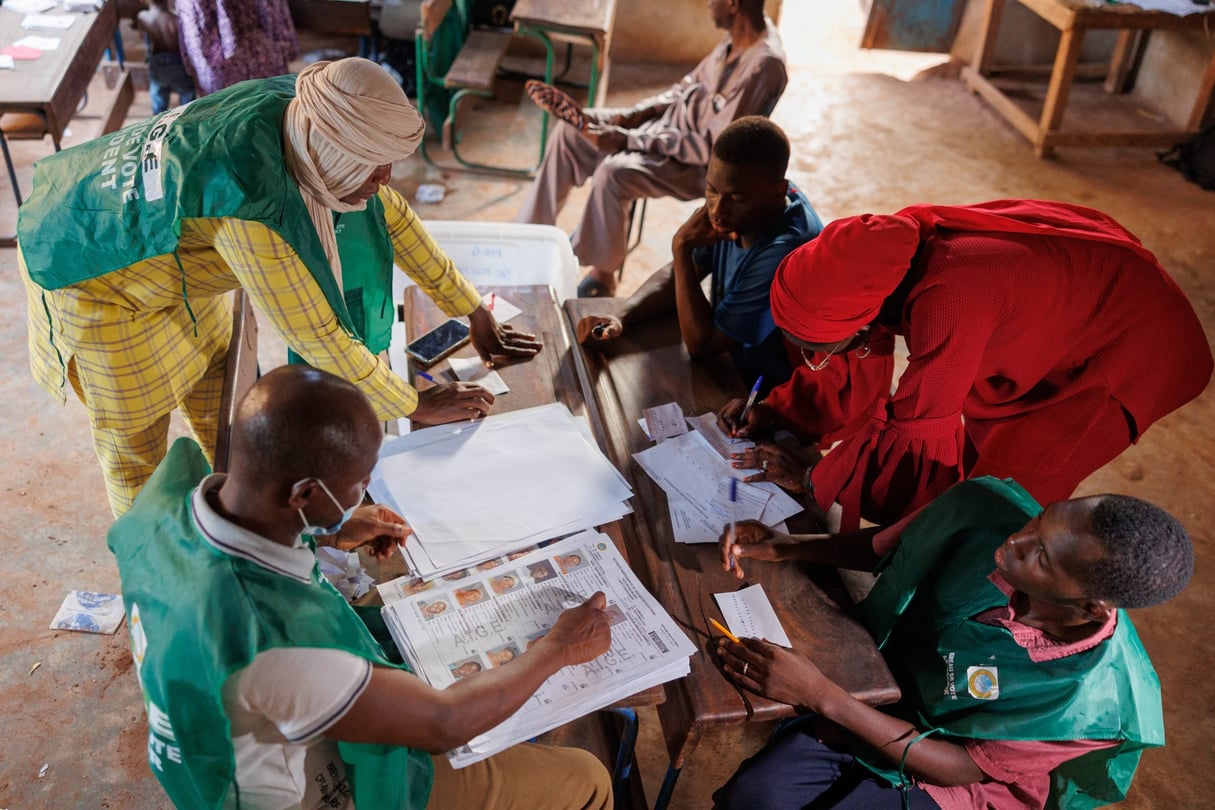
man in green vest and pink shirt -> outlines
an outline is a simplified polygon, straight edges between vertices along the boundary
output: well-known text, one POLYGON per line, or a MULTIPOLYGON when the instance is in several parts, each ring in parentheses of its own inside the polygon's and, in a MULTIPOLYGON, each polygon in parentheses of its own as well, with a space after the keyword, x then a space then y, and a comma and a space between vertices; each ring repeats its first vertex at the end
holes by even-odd
POLYGON ((135 661, 148 715, 148 763, 177 808, 421 810, 425 808, 579 808, 603 810, 613 805, 610 778, 603 765, 587 751, 523 744, 456 771, 442 755, 509 718, 555 671, 596 658, 610 647, 610 628, 602 592, 562 613, 547 634, 506 665, 463 677, 445 690, 434 689, 403 666, 391 663, 369 628, 384 629, 377 610, 361 618, 320 572, 314 556, 314 539, 347 548, 368 541, 380 552, 409 533, 402 521, 379 519, 379 508, 360 509, 383 434, 370 401, 353 385, 329 373, 301 365, 278 367, 255 383, 239 406, 233 426, 230 470, 212 475, 198 443, 179 438, 107 539, 118 562, 135 661))
POLYGON ((959 484, 894 527, 834 535, 784 536, 758 524, 740 524, 734 537, 721 539, 722 565, 740 577, 759 560, 806 562, 881 573, 869 595, 859 604, 862 621, 878 643, 903 693, 898 705, 876 709, 856 700, 802 655, 754 638, 718 645, 725 672, 737 685, 796 707, 803 717, 783 725, 714 797, 716 808, 887 808, 1062 808, 1078 810, 1120 801, 1125 796, 1143 749, 1164 744, 1160 684, 1125 609, 1153 606, 1174 597, 1187 585, 1195 565, 1190 537, 1177 520, 1153 505, 1125 495, 1103 495, 1039 505, 1013 481, 980 478, 959 484))

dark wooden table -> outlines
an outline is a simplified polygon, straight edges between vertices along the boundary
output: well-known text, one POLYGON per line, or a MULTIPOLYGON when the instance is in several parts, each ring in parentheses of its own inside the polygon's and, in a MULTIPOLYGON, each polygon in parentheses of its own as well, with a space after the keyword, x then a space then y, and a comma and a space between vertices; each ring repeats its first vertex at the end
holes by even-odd
MULTIPOLYGON (((635 424, 644 408, 676 401, 688 417, 717 409, 731 398, 745 395, 747 389, 726 355, 713 362, 692 362, 680 340, 674 315, 646 322, 602 350, 577 350, 576 357, 590 417, 603 448, 633 486, 635 513, 625 520, 624 532, 630 563, 664 606, 699 645, 687 679, 666 684, 667 698, 658 708, 671 765, 656 807, 665 806, 679 771, 708 727, 792 716, 792 708, 736 689, 720 671, 707 618, 721 618, 712 595, 761 582, 796 650, 812 658, 828 676, 871 706, 898 700, 899 689, 869 634, 852 615, 851 604, 834 569, 751 563, 744 585, 721 569, 716 544, 681 544, 674 542, 665 493, 638 466, 631 455, 651 445, 635 424)), ((613 312, 620 305, 615 299, 568 299, 564 305, 573 330, 581 316, 613 312)))
MULTIPOLYGON (((551 289, 548 285, 480 287, 482 293, 494 292, 523 309, 510 323, 517 329, 533 333, 544 342, 544 350, 535 359, 497 369, 511 391, 497 398, 490 413, 503 413, 556 402, 566 405, 575 416, 591 417, 579 381, 576 343, 551 289)), ((545 735, 543 741, 553 744, 575 745, 599 754, 610 766, 615 756, 615 719, 605 711, 545 735), (609 745, 604 733, 612 740, 609 745)), ((418 287, 408 287, 405 294, 404 321, 409 335, 416 336, 440 324, 447 318, 418 287)), ((631 565, 636 542, 625 534, 632 529, 628 518, 598 528, 609 536, 631 565)), ((660 705, 667 695, 659 685, 614 704, 616 708, 660 705)), ((628 796, 618 806, 647 807, 637 768, 633 767, 628 796)), ((450 382, 456 379, 445 360, 427 370, 439 382, 450 382)), ((453 355, 459 357, 475 357, 475 349, 468 345, 453 355)))

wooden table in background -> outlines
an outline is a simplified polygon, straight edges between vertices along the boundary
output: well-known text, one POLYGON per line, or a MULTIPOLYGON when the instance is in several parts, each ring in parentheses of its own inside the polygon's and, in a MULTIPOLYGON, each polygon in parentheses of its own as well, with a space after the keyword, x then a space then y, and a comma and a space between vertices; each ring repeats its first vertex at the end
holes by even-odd
MULTIPOLYGON (((118 21, 116 0, 108 0, 96 13, 71 15, 77 18, 72 26, 62 31, 25 30, 21 26, 24 15, 11 12, 0 12, 0 47, 6 47, 26 36, 56 37, 60 40, 57 50, 45 51, 35 60, 16 60, 14 70, 0 70, 0 143, 18 205, 22 200, 4 133, 5 129, 19 129, 11 136, 40 138, 50 134, 57 152, 65 130, 85 95, 105 51, 114 46, 118 21), (21 116, 37 118, 33 123, 21 120, 21 116)), ((101 134, 112 132, 120 127, 134 95, 129 73, 122 69, 114 102, 105 113, 101 134)), ((12 240, 0 240, 0 246, 11 246, 12 240)))
MULTIPOLYGON (((1060 130, 1069 95, 1077 71, 1086 30, 1115 29, 1120 33, 1106 76, 1105 90, 1110 93, 1126 93, 1137 49, 1143 48, 1142 38, 1155 29, 1210 30, 1215 24, 1215 10, 1181 16, 1155 11, 1145 11, 1126 5, 1087 5, 1080 0, 1016 0, 1060 31, 1060 40, 1040 116, 1036 119, 1013 100, 1013 96, 993 82, 995 74, 1020 72, 1015 68, 1000 70, 992 65, 1005 0, 987 0, 977 51, 971 64, 963 68, 962 78, 973 91, 979 94, 1031 142, 1038 157, 1050 157, 1055 146, 1170 146, 1200 130, 1205 119, 1215 91, 1215 52, 1208 63, 1188 119, 1183 128, 1108 130, 1060 130)), ((1205 7, 1194 5, 1196 12, 1205 7)))
MULTIPOLYGON (((721 568, 716 544, 677 544, 673 537, 665 494, 633 460, 632 454, 652 445, 635 423, 644 408, 675 401, 689 417, 712 411, 748 390, 726 355, 709 362, 692 362, 681 341, 675 318, 655 318, 630 330, 604 350, 576 351, 591 422, 606 453, 634 487, 634 514, 624 521, 630 564, 667 610, 701 648, 691 659, 691 674, 683 680, 666 684, 666 700, 658 708, 670 759, 670 769, 655 807, 665 807, 680 769, 709 727, 793 716, 793 708, 740 691, 723 676, 712 648, 718 633, 709 629, 707 618, 720 616, 711 594, 737 590, 741 583, 721 568)), ((824 672, 856 697, 874 706, 897 701, 900 691, 869 634, 851 613, 851 604, 834 569, 760 564, 749 567, 746 585, 761 583, 795 648, 815 661, 824 672)), ((619 305, 618 299, 569 299, 564 304, 572 329, 584 315, 613 313, 619 305)))

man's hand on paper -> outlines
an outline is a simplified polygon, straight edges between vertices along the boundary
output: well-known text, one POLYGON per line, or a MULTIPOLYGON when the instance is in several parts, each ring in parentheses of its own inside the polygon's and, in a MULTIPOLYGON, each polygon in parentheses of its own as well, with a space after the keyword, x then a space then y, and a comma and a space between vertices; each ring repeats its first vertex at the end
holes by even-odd
POLYGON ((717 649, 727 676, 737 685, 776 701, 803 708, 827 717, 832 715, 823 707, 842 692, 841 688, 824 675, 815 664, 802 655, 763 640, 744 638, 739 645, 723 638, 719 640, 717 649))
POLYGON ((744 557, 767 561, 780 561, 786 559, 783 548, 792 541, 788 535, 777 532, 757 521, 740 521, 732 527, 728 526, 719 538, 719 547, 723 569, 730 572, 731 566, 735 576, 741 580, 746 576, 740 561, 744 557))
POLYGON ((590 315, 581 319, 577 325, 577 338, 580 344, 592 347, 605 342, 613 340, 622 336, 624 332, 624 325, 620 319, 610 315, 590 315))
POLYGON ((731 466, 736 469, 755 469, 759 471, 742 479, 747 482, 771 482, 789 491, 797 493, 802 491, 806 465, 803 459, 771 442, 760 442, 751 447, 731 452, 731 466))
POLYGON ((486 416, 496 398, 489 391, 477 384, 466 382, 440 384, 418 393, 418 406, 410 416, 414 421, 427 425, 433 425, 461 421, 472 421, 486 416))
POLYGON ((487 367, 492 369, 532 359, 543 348, 543 344, 532 334, 516 330, 511 325, 499 323, 483 304, 469 315, 471 342, 487 367))
POLYGON ((373 504, 359 507, 333 538, 332 545, 344 551, 350 551, 366 545, 372 556, 378 559, 387 558, 398 545, 404 546, 408 537, 413 533, 403 517, 385 507, 373 504))
POLYGON ((606 611, 606 597, 601 590, 589 597, 582 605, 564 610, 550 632, 542 639, 542 643, 551 644, 557 655, 564 660, 564 666, 587 662, 607 652, 611 643, 610 623, 606 611))
POLYGON ((717 418, 718 427, 727 435, 736 438, 751 437, 776 424, 776 417, 771 408, 762 402, 755 403, 748 413, 744 424, 739 422, 746 405, 746 398, 739 398, 730 401, 718 411, 717 418))

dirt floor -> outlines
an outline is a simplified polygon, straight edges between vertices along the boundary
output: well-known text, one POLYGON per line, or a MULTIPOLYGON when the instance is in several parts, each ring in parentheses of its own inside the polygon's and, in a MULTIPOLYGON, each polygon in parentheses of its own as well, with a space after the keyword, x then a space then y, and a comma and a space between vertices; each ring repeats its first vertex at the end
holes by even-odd
MULTIPOLYGON (((0 320, 0 354, 4 384, 0 391, 0 549, 9 571, 0 603, 0 715, 5 718, 0 757, 0 808, 154 808, 168 805, 146 766, 141 702, 122 628, 115 637, 52 631, 47 626, 68 589, 116 591, 119 579, 103 538, 110 519, 83 409, 74 400, 62 407, 34 385, 27 370, 25 305, 13 250, 0 251, 0 295, 8 314, 0 320)), ((786 3, 781 27, 791 63, 790 86, 773 115, 794 143, 791 176, 826 220, 867 211, 886 212, 917 202, 959 203, 1006 197, 1053 197, 1106 210, 1139 236, 1189 294, 1209 334, 1215 326, 1215 288, 1210 279, 1215 258, 1214 195, 1190 184, 1144 149, 1060 149, 1057 160, 1038 161, 1025 141, 957 80, 911 80, 941 57, 857 51, 861 21, 853 0, 786 3)), ((1141 496, 1170 510, 1188 525, 1198 549, 1198 572, 1189 590, 1171 604, 1137 613, 1135 621, 1163 681, 1168 748, 1146 753, 1127 806, 1137 808, 1208 808, 1215 785, 1210 756, 1215 700, 1210 664, 1213 635, 1208 618, 1215 610, 1215 519, 1207 512, 1215 469, 1214 399, 1210 392, 1153 427, 1138 444, 1082 484, 1079 493, 1120 492, 1141 496)), ((411 197, 422 182, 445 186, 442 203, 417 206, 425 219, 511 220, 525 190, 523 181, 435 169, 416 157, 395 166, 393 184, 411 197)), ((527 166, 537 155, 538 117, 513 83, 502 86, 498 102, 473 103, 464 109, 465 149, 527 166)), ((710 794, 762 741, 766 728, 733 728, 710 734, 689 762, 674 794, 673 808, 705 808, 710 794)), ((661 200, 650 204, 642 245, 630 256, 621 291, 627 293, 669 256, 669 238, 696 204, 661 200)), ((609 102, 628 104, 678 80, 682 67, 613 64, 609 102)), ((656 715, 644 712, 638 759, 651 801, 667 767, 656 715)), ((28 193, 32 161, 51 150, 49 142, 13 144, 21 185, 28 193)), ((0 232, 11 233, 16 219, 9 188, 0 188, 0 232)), ((282 347, 263 329, 262 367, 283 363, 282 347)), ((74 120, 69 144, 95 134, 96 119, 74 120)), ((576 224, 582 196, 576 193, 558 224, 568 231, 576 224)), ((146 92, 138 94, 131 119, 148 115, 146 92)), ((305 48, 322 43, 305 35, 305 48)), ((128 38, 138 59, 139 43, 128 38)))

